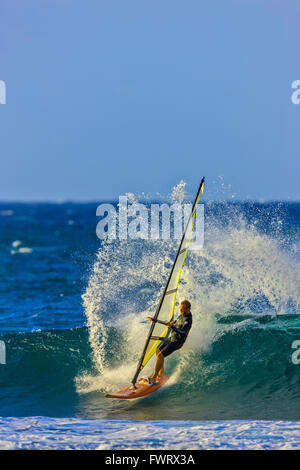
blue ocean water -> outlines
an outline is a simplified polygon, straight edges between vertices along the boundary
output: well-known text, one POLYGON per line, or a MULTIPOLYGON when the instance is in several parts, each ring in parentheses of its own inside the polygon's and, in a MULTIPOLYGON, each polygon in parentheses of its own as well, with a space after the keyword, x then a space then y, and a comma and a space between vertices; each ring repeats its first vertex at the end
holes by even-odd
MULTIPOLYGON (((0 293, 0 339, 6 344, 6 365, 0 365, 0 387, 1 445, 6 446, 5 435, 16 436, 9 439, 9 447, 17 447, 24 437, 18 437, 18 426, 28 425, 27 446, 35 423, 41 435, 44 424, 44 447, 48 446, 47 431, 51 418, 59 429, 62 421, 73 427, 74 435, 84 422, 85 429, 98 423, 121 422, 128 426, 163 420, 174 430, 175 422, 202 422, 199 443, 204 437, 205 420, 216 423, 226 419, 227 440, 230 447, 230 423, 232 423, 232 443, 236 432, 236 420, 259 431, 260 421, 270 432, 264 447, 277 447, 271 437, 276 421, 288 420, 293 429, 291 440, 297 444, 298 428, 296 421, 300 420, 300 366, 292 360, 295 341, 300 341, 299 243, 300 223, 300 203, 205 203, 205 242, 202 251, 189 253, 184 269, 177 299, 187 298, 191 299, 194 322, 187 344, 166 361, 166 373, 170 378, 167 386, 159 392, 141 400, 131 402, 105 399, 104 394, 127 384, 133 376, 148 328, 143 321, 146 315, 153 312, 172 263, 178 242, 143 240, 101 242, 96 235, 96 210, 98 203, 27 204, 1 202, 0 207, 0 293)), ((277 425, 276 431, 283 437, 287 427, 277 425)), ((80 442, 76 448, 88 448, 88 441, 80 442)), ((211 439, 206 447, 215 447, 211 439)), ((181 446, 188 445, 188 439, 181 446)))

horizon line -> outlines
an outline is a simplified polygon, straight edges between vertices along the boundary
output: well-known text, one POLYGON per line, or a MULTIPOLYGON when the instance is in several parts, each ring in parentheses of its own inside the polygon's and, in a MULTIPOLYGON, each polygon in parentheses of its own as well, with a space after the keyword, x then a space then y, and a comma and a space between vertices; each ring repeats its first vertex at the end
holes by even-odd
MULTIPOLYGON (((30 199, 26 200, 10 199, 0 199, 0 204, 65 204, 69 203, 78 204, 88 204, 111 203, 117 203, 119 199, 110 198, 95 200, 97 199, 69 199, 30 199)), ((217 202, 222 203, 226 202, 235 203, 257 203, 261 204, 268 203, 300 203, 300 199, 269 199, 261 198, 255 199, 251 198, 247 199, 235 199, 231 198, 225 199, 214 199, 204 200, 203 199, 203 203, 212 202, 217 202)), ((154 199, 141 198, 137 201, 138 203, 143 202, 168 202, 168 198, 154 199)), ((188 202, 188 199, 185 201, 188 202)))

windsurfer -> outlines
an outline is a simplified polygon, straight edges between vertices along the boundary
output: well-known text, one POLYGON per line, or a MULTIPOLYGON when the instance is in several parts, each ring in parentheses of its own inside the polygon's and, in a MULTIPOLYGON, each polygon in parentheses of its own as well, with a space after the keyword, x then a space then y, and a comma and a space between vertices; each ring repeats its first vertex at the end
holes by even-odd
POLYGON ((156 377, 164 375, 164 358, 166 357, 176 350, 180 349, 183 345, 192 326, 192 322, 191 303, 187 300, 183 300, 180 304, 179 308, 180 314, 176 321, 166 322, 149 317, 146 318, 150 321, 163 324, 170 328, 171 332, 166 338, 162 340, 156 351, 156 359, 157 357, 155 368, 152 376, 147 379, 148 383, 153 384, 156 382, 156 377))

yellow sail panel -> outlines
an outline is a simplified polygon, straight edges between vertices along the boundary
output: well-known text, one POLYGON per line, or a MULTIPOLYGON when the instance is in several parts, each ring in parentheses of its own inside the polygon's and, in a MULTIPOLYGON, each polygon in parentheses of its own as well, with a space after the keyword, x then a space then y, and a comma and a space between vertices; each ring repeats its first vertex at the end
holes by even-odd
MULTIPOLYGON (((155 317, 162 321, 169 322, 173 320, 175 308, 178 285, 179 285, 182 268, 192 239, 197 205, 204 191, 204 179, 203 179, 194 202, 190 216, 175 260, 174 265, 161 301, 159 305, 159 314, 155 317)), ((140 366, 140 372, 151 358, 162 341, 168 334, 169 328, 156 322, 152 328, 151 335, 140 366)))

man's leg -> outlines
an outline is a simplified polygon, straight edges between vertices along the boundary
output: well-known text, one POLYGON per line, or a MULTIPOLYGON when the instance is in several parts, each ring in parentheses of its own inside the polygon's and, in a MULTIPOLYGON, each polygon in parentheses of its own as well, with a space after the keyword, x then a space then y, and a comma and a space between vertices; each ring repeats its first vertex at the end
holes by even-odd
POLYGON ((164 357, 160 350, 157 349, 156 352, 157 359, 154 372, 151 377, 151 378, 154 382, 157 377, 158 376, 162 376, 164 372, 164 357))

